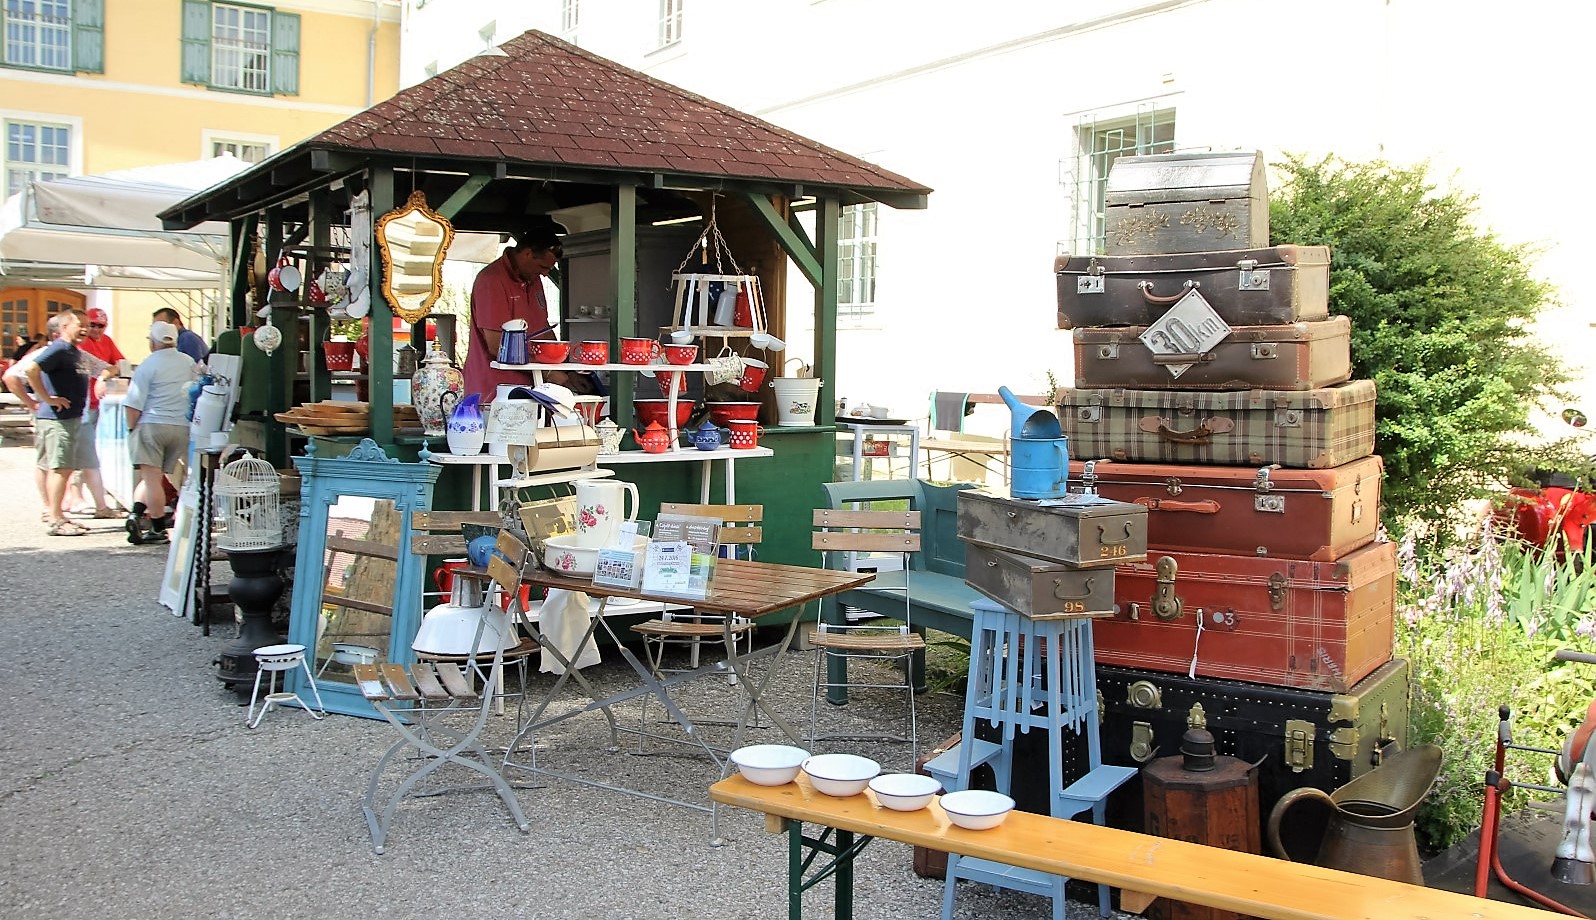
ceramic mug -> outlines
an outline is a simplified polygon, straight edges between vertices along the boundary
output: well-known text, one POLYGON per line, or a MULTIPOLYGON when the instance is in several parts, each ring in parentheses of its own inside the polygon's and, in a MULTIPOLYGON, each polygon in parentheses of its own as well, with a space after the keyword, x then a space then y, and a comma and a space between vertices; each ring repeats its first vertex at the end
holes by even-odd
POLYGON ((734 354, 728 344, 719 355, 708 360, 710 368, 706 375, 707 382, 713 385, 728 383, 739 380, 743 373, 743 357, 734 354))
POLYGON ((726 423, 730 431, 729 440, 730 447, 734 449, 751 449, 757 447, 759 437, 763 430, 761 426, 755 420, 731 420, 726 423))
POLYGON ((580 343, 577 348, 576 357, 577 363, 593 365, 607 364, 609 355, 609 342, 602 340, 588 340, 580 343))
POLYGON ((552 340, 534 340, 528 343, 527 348, 533 363, 546 364, 555 364, 564 363, 569 355, 572 343, 552 340))
POLYGON ((302 276, 298 268, 291 264, 287 258, 283 257, 276 266, 268 272, 268 282, 271 288, 280 292, 290 292, 297 291, 302 281, 302 276))
POLYGON ((697 358, 698 348, 697 344, 680 344, 675 342, 663 346, 661 350, 667 363, 675 365, 689 365, 697 358))
POLYGON ((769 365, 762 361, 750 358, 743 358, 743 372, 737 384, 744 390, 751 393, 757 392, 769 369, 769 365))
POLYGON ((575 543, 580 548, 601 548, 612 544, 619 532, 621 522, 636 520, 638 501, 637 487, 632 483, 615 481, 578 481, 574 486, 577 508, 576 516, 577 532, 575 543), (631 496, 631 513, 624 514, 625 496, 631 496))
POLYGON ((620 363, 631 365, 645 365, 650 363, 661 354, 661 345, 652 338, 641 338, 621 337, 620 363))

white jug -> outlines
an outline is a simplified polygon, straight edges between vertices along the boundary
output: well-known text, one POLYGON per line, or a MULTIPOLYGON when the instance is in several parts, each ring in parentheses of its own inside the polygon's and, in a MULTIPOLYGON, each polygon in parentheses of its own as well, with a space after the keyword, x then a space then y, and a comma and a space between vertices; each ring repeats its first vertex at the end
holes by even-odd
POLYGON ((622 521, 635 521, 638 508, 638 494, 635 484, 611 480, 595 481, 590 480, 575 482, 577 536, 576 545, 586 548, 602 548, 615 542, 622 521), (624 497, 629 492, 631 499, 630 514, 623 513, 624 497))

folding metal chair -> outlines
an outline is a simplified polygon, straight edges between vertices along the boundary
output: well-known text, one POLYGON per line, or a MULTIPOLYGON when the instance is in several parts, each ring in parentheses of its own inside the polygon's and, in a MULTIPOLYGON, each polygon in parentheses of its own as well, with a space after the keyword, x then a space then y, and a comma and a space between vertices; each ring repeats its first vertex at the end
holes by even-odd
MULTIPOLYGON (((820 622, 808 641, 818 649, 812 701, 809 741, 832 740, 908 741, 912 750, 918 750, 912 660, 926 649, 923 637, 912 630, 909 590, 910 555, 921 550, 921 514, 917 511, 887 511, 815 509, 812 520, 818 529, 813 535, 812 547, 823 552, 898 552, 902 557, 901 585, 882 586, 879 590, 904 592, 904 610, 901 625, 836 625, 820 622), (905 693, 908 731, 906 735, 821 734, 817 728, 821 693, 832 688, 901 689, 905 693), (834 658, 883 662, 902 668, 902 684, 876 682, 867 677, 833 680, 827 677, 829 661, 834 658)), ((847 674, 864 674, 848 667, 847 674)))

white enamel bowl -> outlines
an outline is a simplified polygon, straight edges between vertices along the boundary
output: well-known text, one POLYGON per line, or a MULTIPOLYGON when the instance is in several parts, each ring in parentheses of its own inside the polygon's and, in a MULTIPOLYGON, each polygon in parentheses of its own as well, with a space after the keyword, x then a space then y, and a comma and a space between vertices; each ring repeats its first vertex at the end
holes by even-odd
POLYGON ((783 785, 794 780, 804 760, 809 757, 809 751, 791 745, 761 744, 742 747, 732 752, 730 758, 745 778, 758 785, 771 786, 783 785))
POLYGON ((941 799, 941 807, 955 825, 965 829, 983 830, 1000 826, 1015 806, 1014 799, 999 793, 982 790, 966 790, 944 794, 941 799))
POLYGON ((879 763, 867 758, 848 754, 823 754, 808 758, 802 765, 804 772, 808 774, 815 789, 823 794, 840 797, 856 795, 864 790, 869 781, 880 773, 879 763))
POLYGON ((941 791, 941 784, 934 778, 918 774, 902 773, 881 774, 869 781, 869 787, 875 794, 876 799, 883 807, 898 811, 915 811, 926 807, 935 793, 941 791))
MULTIPOLYGON (((543 556, 544 567, 560 573, 582 577, 589 577, 593 575, 598 553, 598 547, 582 547, 576 545, 577 533, 553 535, 546 540, 543 556)), ((637 536, 631 549, 635 553, 643 553, 649 541, 647 537, 637 536)))

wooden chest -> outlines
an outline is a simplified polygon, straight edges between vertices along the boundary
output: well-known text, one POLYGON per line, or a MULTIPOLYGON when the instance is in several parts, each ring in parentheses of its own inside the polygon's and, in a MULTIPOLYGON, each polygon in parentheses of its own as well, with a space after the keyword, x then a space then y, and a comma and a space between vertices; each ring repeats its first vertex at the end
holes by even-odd
POLYGON ((985 489, 968 489, 957 493, 957 535, 967 542, 1005 550, 1031 557, 1078 567, 1099 567, 1146 559, 1147 509, 1141 506, 1088 495, 1071 495, 1058 499, 1042 501, 1016 499, 985 489))
POLYGON ((1328 469, 1316 470, 1093 461, 1071 463, 1071 487, 1148 507, 1149 550, 1262 556, 1329 562, 1373 542, 1378 531, 1382 459, 1375 455, 1328 469))
POLYGON ((1268 203, 1263 157, 1260 151, 1182 153, 1119 157, 1111 166, 1105 187, 1107 255, 1201 252, 1265 247, 1269 244, 1268 203))
POLYGON ((1335 467, 1374 453, 1376 388, 1372 380, 1358 380, 1337 386, 1307 390, 1184 391, 1119 388, 1063 389, 1058 392, 1060 422, 1072 455, 1079 458, 1259 467, 1272 464, 1293 468, 1321 469, 1335 467))
POLYGON ((1331 563, 1203 553, 1150 553, 1146 562, 1120 566, 1116 572, 1116 615, 1093 625, 1098 663, 1342 693, 1393 657, 1397 565, 1394 543, 1374 543, 1331 563))
POLYGON ((973 543, 965 543, 965 582, 991 599, 1021 613, 1038 618, 1099 614, 1108 615, 1114 611, 1114 569, 1105 567, 1085 569, 1033 558, 973 543))
POLYGON ((1342 315, 1320 322, 1305 322, 1277 325, 1233 327, 1222 341, 1201 353, 1156 354, 1145 338, 1146 327, 1076 329, 1073 334, 1077 387, 1118 387, 1195 390, 1303 390, 1343 383, 1351 379, 1350 320, 1342 315))
POLYGON ((1276 245, 1258 249, 1158 255, 1115 256, 1060 256, 1055 259, 1058 309, 1057 326, 1062 329, 1102 326, 1144 326, 1153 323, 1190 289, 1198 289, 1215 312, 1230 326, 1262 325, 1322 320, 1328 317, 1330 250, 1327 246, 1276 245))

